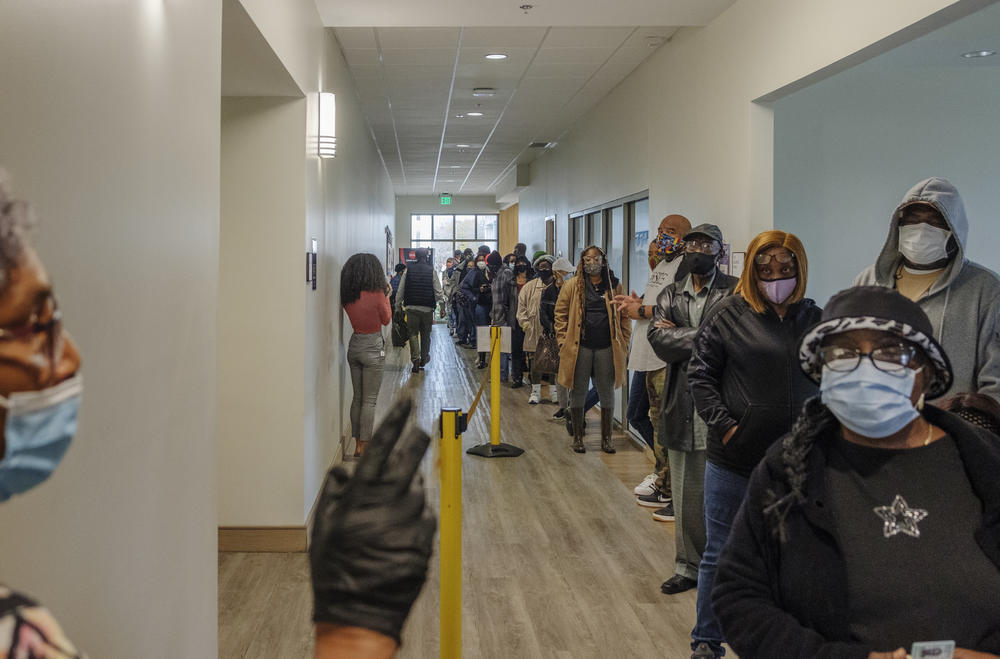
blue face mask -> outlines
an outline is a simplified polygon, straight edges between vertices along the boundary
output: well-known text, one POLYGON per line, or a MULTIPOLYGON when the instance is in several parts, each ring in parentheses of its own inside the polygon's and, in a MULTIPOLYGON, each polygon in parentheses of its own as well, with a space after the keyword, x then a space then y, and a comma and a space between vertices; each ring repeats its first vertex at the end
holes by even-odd
POLYGON ((6 408, 7 412, 4 434, 6 446, 4 457, 0 462, 0 503, 16 494, 20 494, 45 481, 53 472, 60 462, 76 432, 78 411, 82 395, 82 376, 78 374, 54 387, 35 392, 16 392, 6 398, 0 397, 0 407, 6 408))
POLYGON ((854 432, 869 438, 884 438, 898 432, 919 416, 910 399, 914 386, 916 371, 907 367, 899 373, 888 373, 876 368, 869 358, 864 357, 854 371, 842 372, 823 367, 820 388, 822 401, 843 425, 854 432))

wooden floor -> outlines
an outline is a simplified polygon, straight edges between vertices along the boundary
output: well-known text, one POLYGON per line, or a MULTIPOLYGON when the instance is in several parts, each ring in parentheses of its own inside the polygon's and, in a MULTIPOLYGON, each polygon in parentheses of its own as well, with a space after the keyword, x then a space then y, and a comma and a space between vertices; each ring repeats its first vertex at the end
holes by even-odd
MULTIPOLYGON (((610 456, 599 452, 599 423, 593 412, 588 422, 587 454, 573 454, 563 425, 550 420, 555 404, 527 405, 528 388, 513 390, 503 387, 502 440, 526 449, 521 458, 488 460, 469 456, 463 464, 464 525, 463 656, 469 658, 635 658, 686 659, 690 656, 689 633, 694 621, 695 591, 667 597, 660 593, 659 584, 673 573, 673 524, 653 521, 649 509, 637 506, 630 489, 651 469, 645 453, 618 433, 618 453, 610 456)), ((311 657, 311 598, 306 554, 219 554, 220 658, 311 657)), ((475 352, 454 347, 445 326, 434 326, 431 360, 423 374, 411 375, 407 353, 396 348, 389 351, 380 399, 380 413, 411 377, 421 381, 418 414, 423 427, 431 429, 442 406, 469 407, 483 372, 473 368, 475 352)), ((411 614, 404 632, 400 657, 428 659, 439 656, 438 567, 435 553, 426 585, 411 614)), ((488 391, 462 440, 467 448, 488 441, 488 391)), ((431 504, 436 508, 439 495, 434 465, 436 457, 429 452, 424 467, 431 504)))

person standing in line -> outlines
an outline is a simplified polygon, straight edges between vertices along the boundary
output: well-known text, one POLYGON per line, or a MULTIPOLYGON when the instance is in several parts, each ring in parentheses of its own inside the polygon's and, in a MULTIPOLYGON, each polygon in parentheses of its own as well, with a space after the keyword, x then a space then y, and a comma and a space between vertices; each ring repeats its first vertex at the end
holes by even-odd
POLYGON ((410 265, 402 276, 397 294, 396 309, 401 313, 405 307, 409 337, 409 342, 412 366, 411 373, 419 373, 429 361, 430 339, 434 310, 438 302, 443 301, 443 292, 438 276, 431 263, 427 248, 416 248, 416 262, 410 265))
MULTIPOLYGON (((564 257, 558 257, 552 264, 552 281, 546 286, 541 295, 539 315, 542 332, 550 336, 556 336, 555 327, 555 307, 560 291, 566 280, 572 276, 573 268, 572 264, 564 257)), ((552 419, 557 421, 562 420, 567 424, 568 433, 572 437, 573 433, 570 423, 569 407, 570 401, 569 389, 558 383, 557 373, 553 378, 555 382, 555 394, 552 398, 553 402, 557 402, 559 409, 553 414, 552 419)))
POLYGON ((406 266, 402 263, 397 263, 394 268, 395 273, 390 280, 391 293, 390 296, 390 305, 391 309, 395 309, 396 296, 403 273, 406 271, 406 266))
POLYGON ((453 336, 455 332, 454 321, 453 295, 454 291, 453 278, 455 265, 455 261, 453 257, 449 257, 446 261, 446 266, 441 279, 443 293, 445 300, 443 307, 443 311, 446 322, 449 329, 449 334, 453 336))
MULTIPOLYGON (((481 254, 476 257, 475 268, 466 275, 461 288, 463 295, 473 302, 472 311, 472 325, 470 335, 474 346, 476 339, 476 328, 480 326, 488 326, 490 322, 490 313, 492 305, 492 298, 490 282, 487 276, 487 269, 486 256, 481 254)), ((478 352, 477 369, 486 369, 486 352, 478 352)))
POLYGON ((511 388, 516 389, 524 386, 525 356, 524 346, 525 334, 517 319, 520 296, 525 286, 534 280, 534 271, 529 261, 524 257, 515 257, 511 290, 512 298, 508 307, 508 323, 511 328, 511 388))
MULTIPOLYGON (((716 225, 702 223, 684 236, 685 249, 684 260, 689 274, 677 282, 670 284, 659 294, 653 322, 648 329, 648 339, 655 354, 667 364, 658 440, 667 452, 673 499, 669 516, 676 517, 674 573, 660 587, 665 594, 676 594, 696 587, 699 567, 706 538, 703 499, 708 427, 695 413, 687 376, 687 369, 696 333, 703 322, 723 300, 732 294, 738 279, 720 272, 718 265, 725 257, 723 234, 716 225)), ((666 512, 659 510, 652 514, 658 521, 668 521, 666 512)))
POLYGON ((513 249, 513 255, 517 258, 526 258, 527 246, 523 243, 517 243, 513 249))
POLYGON ((997 274, 964 257, 968 233, 968 221, 961 196, 955 186, 945 179, 935 177, 921 181, 908 191, 891 217, 889 233, 876 262, 856 278, 854 285, 878 285, 894 289, 919 305, 932 321, 935 335, 953 359, 954 383, 947 395, 962 392, 980 392, 1000 399, 1000 279, 997 274))
POLYGON ((542 334, 541 307, 543 293, 553 282, 552 264, 556 260, 550 255, 544 254, 535 259, 534 269, 537 276, 526 283, 520 291, 518 296, 517 321, 523 337, 522 346, 529 365, 529 378, 531 386, 531 392, 528 400, 529 404, 537 404, 541 402, 541 386, 542 374, 535 369, 533 357, 538 341, 542 334))
POLYGON ((667 455, 660 442, 656 441, 660 408, 658 404, 663 385, 666 364, 654 354, 647 338, 647 330, 656 306, 657 297, 662 289, 682 276, 683 237, 691 230, 690 221, 682 215, 672 214, 661 219, 656 237, 649 243, 648 256, 651 270, 643 297, 639 298, 634 291, 628 296, 616 296, 615 302, 630 319, 636 320, 629 352, 629 368, 633 370, 626 416, 630 424, 636 427, 643 439, 653 450, 655 459, 654 472, 646 476, 633 490, 637 497, 656 495, 663 500, 658 507, 665 507, 670 503, 671 487, 667 455))
POLYGON ((355 444, 354 457, 361 457, 372 435, 375 411, 383 373, 385 354, 385 343, 381 328, 391 322, 391 309, 388 298, 392 288, 386 286, 380 263, 375 255, 368 253, 359 253, 351 256, 342 268, 341 277, 341 303, 350 320, 353 332, 348 344, 347 359, 352 379, 353 395, 350 411, 352 434, 355 444))
MULTIPOLYGON (((493 251, 487 258, 487 275, 490 282, 491 298, 490 325, 510 328, 512 315, 516 315, 516 305, 511 311, 512 303, 516 304, 514 294, 513 254, 510 254, 502 261, 499 252, 493 251)), ((510 352, 500 352, 500 376, 501 382, 507 382, 509 378, 510 352)))
POLYGON ((712 607, 711 597, 718 560, 746 491, 749 475, 771 444, 789 430, 807 398, 816 394, 816 384, 798 369, 798 338, 818 321, 822 310, 805 296, 808 268, 806 253, 800 240, 792 234, 775 230, 760 233, 748 245, 744 269, 733 295, 718 303, 696 335, 687 375, 695 407, 708 429, 704 492, 706 542, 698 573, 697 620, 692 633, 692 659, 716 659, 724 654, 723 634, 712 607))
POLYGON ((603 250, 595 245, 584 250, 577 268, 577 275, 562 287, 555 307, 555 328, 560 350, 559 384, 572 389, 571 413, 573 429, 572 449, 578 453, 586 452, 583 440, 584 405, 589 382, 592 378, 598 391, 601 407, 601 449, 607 453, 615 453, 612 431, 614 408, 614 390, 624 384, 628 344, 631 333, 631 322, 612 302, 614 295, 622 293, 620 283, 611 273, 603 250))
POLYGON ((459 264, 455 269, 454 276, 456 280, 454 297, 457 315, 457 345, 464 348, 475 348, 473 320, 474 301, 462 292, 462 284, 469 273, 475 269, 475 258, 471 248, 466 248, 463 253, 459 264))

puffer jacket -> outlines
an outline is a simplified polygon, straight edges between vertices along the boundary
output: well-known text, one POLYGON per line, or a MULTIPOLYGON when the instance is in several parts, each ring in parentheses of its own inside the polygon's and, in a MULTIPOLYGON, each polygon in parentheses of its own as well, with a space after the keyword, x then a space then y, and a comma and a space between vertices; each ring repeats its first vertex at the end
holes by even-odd
MULTIPOLYGON (((659 416, 659 434, 662 444, 669 449, 685 451, 701 450, 705 447, 694 446, 693 425, 694 406, 687 377, 687 369, 698 327, 693 327, 689 313, 689 296, 684 291, 691 274, 665 287, 658 296, 654 316, 647 329, 647 337, 656 356, 666 363, 667 372, 661 397, 662 405, 659 416), (676 326, 664 329, 654 326, 659 319, 671 322, 676 326)), ((710 287, 701 319, 701 325, 709 318, 719 303, 732 294, 739 279, 717 271, 710 287)))
POLYGON ((945 395, 969 391, 977 391, 1000 399, 1000 278, 990 270, 965 258, 965 250, 968 234, 968 221, 962 200, 956 188, 944 178, 931 178, 920 182, 907 193, 892 215, 888 236, 875 264, 858 275, 853 285, 878 285, 895 289, 895 276, 903 259, 899 252, 899 222, 904 206, 916 202, 931 204, 942 214, 957 243, 958 251, 939 279, 916 301, 932 322, 935 337, 943 347, 950 360, 954 377, 952 386, 945 395))
POLYGON ((719 303, 711 317, 704 321, 694 340, 694 347, 688 368, 688 377, 696 410, 708 426, 707 458, 713 464, 747 477, 772 443, 790 430, 806 399, 817 393, 817 385, 801 371, 798 356, 798 342, 804 332, 819 321, 822 310, 811 299, 804 299, 789 306, 784 320, 769 307, 762 313, 756 313, 742 296, 733 295, 719 303), (722 438, 733 425, 739 428, 726 444, 722 438))
MULTIPOLYGON (((584 285, 584 276, 576 276, 562 284, 555 308, 555 328, 557 340, 560 346, 560 362, 557 383, 568 389, 573 389, 576 362, 578 355, 581 337, 582 312, 578 290, 578 285, 584 285)), ((631 321, 626 314, 620 313, 612 303, 612 296, 623 293, 620 283, 613 282, 614 286, 605 296, 605 303, 607 308, 611 334, 611 343, 615 372, 614 386, 619 389, 625 382, 629 339, 631 335, 631 321)))
POLYGON ((534 352, 542 332, 541 319, 540 315, 542 294, 546 287, 540 278, 534 278, 526 283, 519 292, 516 319, 524 333, 523 350, 527 352, 534 352))

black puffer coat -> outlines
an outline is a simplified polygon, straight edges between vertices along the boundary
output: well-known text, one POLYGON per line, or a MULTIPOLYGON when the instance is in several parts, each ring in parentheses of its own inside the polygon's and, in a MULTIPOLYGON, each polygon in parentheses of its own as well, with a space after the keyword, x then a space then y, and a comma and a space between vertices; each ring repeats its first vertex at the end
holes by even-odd
POLYGON ((772 443, 791 429, 806 400, 817 393, 817 385, 802 372, 797 355, 799 339, 807 329, 819 322, 822 310, 811 299, 804 299, 789 306, 785 318, 781 318, 769 307, 762 313, 756 313, 741 295, 733 295, 717 305, 715 313, 703 323, 694 341, 694 351, 688 367, 688 377, 697 412, 709 427, 707 459, 715 465, 747 477, 772 443), (738 429, 726 445, 722 440, 728 429, 738 425, 738 429))

